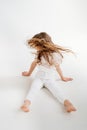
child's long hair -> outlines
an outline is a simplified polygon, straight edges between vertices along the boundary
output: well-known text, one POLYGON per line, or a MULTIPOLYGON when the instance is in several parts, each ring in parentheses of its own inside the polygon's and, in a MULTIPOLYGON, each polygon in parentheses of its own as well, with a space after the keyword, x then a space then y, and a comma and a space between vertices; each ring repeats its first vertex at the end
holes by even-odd
POLYGON ((73 53, 72 50, 64 48, 64 47, 57 45, 53 43, 50 36, 45 32, 40 32, 42 33, 39 33, 35 35, 29 40, 27 41, 29 46, 33 48, 38 47, 41 49, 38 51, 37 52, 37 59, 39 64, 41 61, 41 57, 43 56, 48 63, 51 64, 49 58, 49 54, 53 59, 52 54, 53 53, 55 52, 60 54, 63 59, 63 55, 62 52, 69 52, 73 53))

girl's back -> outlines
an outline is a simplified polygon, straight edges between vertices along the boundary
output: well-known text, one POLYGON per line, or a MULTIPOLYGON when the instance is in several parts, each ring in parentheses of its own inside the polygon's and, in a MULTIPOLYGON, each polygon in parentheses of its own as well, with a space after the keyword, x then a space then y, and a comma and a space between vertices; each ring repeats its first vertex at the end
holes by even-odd
POLYGON ((55 78, 55 73, 56 73, 55 69, 55 65, 57 65, 61 64, 62 60, 62 59, 61 55, 55 52, 51 54, 53 55, 51 56, 53 57, 49 56, 49 60, 51 64, 51 66, 47 61, 42 55, 41 60, 41 61, 38 65, 38 70, 36 74, 37 77, 40 78, 48 79, 52 78, 50 79, 55 78))

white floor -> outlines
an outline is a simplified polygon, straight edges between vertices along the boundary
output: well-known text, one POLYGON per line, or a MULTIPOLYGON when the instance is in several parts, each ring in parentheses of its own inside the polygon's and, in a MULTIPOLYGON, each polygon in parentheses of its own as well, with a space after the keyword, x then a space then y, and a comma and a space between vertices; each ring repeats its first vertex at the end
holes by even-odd
POLYGON ((29 83, 30 85, 31 80, 30 78, 22 77, 16 77, 0 78, 0 130, 87 130, 87 103, 86 98, 87 100, 87 93, 86 95, 87 88, 86 86, 87 82, 85 76, 82 75, 82 77, 77 78, 71 82, 66 83, 62 83, 62 86, 66 94, 68 94, 70 98, 76 107, 77 108, 77 112, 74 112, 70 114, 65 111, 63 106, 50 94, 48 90, 44 88, 42 89, 41 90, 36 97, 30 108, 31 110, 31 112, 29 113, 25 113, 20 110, 20 106, 21 106, 29 88, 29 83))
POLYGON ((87 49, 86 45, 87 43, 87 0, 42 0, 44 1, 38 0, 0 0, 0 130, 87 130, 87 78, 86 80, 87 74, 87 61, 86 63, 87 49), (19 75, 19 73, 28 69, 31 63, 32 57, 30 54, 31 50, 27 50, 26 41, 31 38, 35 34, 40 32, 45 31, 52 36, 53 42, 62 46, 67 47, 72 49, 76 54, 77 59, 74 59, 72 55, 70 57, 66 56, 63 68, 65 74, 69 74, 75 79, 71 82, 66 83, 62 82, 62 87, 69 98, 77 108, 77 111, 70 114, 65 111, 63 106, 51 95, 47 89, 43 88, 38 94, 35 99, 30 108, 32 112, 28 113, 25 113, 20 110, 20 107, 22 104, 29 88, 31 81, 30 77, 14 76, 10 77, 9 75, 19 75), (47 8, 49 4, 49 9, 47 8), (8 77, 2 77, 7 76, 8 77))

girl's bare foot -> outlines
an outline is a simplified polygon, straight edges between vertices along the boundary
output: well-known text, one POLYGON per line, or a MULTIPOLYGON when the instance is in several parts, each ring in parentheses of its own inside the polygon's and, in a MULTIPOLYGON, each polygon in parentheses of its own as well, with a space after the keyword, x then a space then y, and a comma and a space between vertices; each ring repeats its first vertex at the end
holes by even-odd
POLYGON ((76 111, 76 109, 69 100, 65 100, 64 103, 65 108, 66 106, 66 111, 69 112, 76 111))
POLYGON ((25 112, 29 112, 30 111, 29 108, 28 108, 31 103, 29 100, 25 100, 23 106, 22 104, 21 109, 25 112))

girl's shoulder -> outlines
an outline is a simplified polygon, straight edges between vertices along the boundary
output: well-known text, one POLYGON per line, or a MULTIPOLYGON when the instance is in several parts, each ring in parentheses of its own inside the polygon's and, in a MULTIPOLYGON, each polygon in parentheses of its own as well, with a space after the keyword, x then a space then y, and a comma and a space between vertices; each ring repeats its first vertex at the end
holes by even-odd
POLYGON ((59 53, 55 52, 52 54, 53 58, 53 62, 57 64, 63 63, 62 62, 62 57, 59 53))
POLYGON ((55 52, 53 53, 52 54, 53 58, 56 59, 54 58, 58 58, 62 59, 62 58, 61 54, 60 54, 56 52, 55 52))

